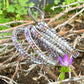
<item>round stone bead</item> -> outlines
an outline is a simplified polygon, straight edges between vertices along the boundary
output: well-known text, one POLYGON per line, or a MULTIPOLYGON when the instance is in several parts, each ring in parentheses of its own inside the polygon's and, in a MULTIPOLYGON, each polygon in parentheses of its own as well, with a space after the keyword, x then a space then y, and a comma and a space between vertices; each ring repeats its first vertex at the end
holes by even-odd
POLYGON ((29 33, 27 32, 24 34, 29 35, 29 33))
POLYGON ((19 48, 18 50, 19 50, 21 54, 24 54, 23 50, 19 48))
POLYGON ((39 38, 41 38, 41 35, 38 35, 39 38))
POLYGON ((31 58, 30 57, 27 58, 30 62, 31 58))
POLYGON ((38 50, 35 52, 39 53, 41 51, 38 50))
POLYGON ((14 40, 15 39, 12 35, 12 40, 14 40))
POLYGON ((20 48, 18 44, 15 46, 19 49, 20 48))
POLYGON ((31 45, 33 45, 33 42, 30 42, 31 45))
POLYGON ((24 57, 28 57, 28 55, 26 53, 22 55, 26 56, 24 57))
POLYGON ((34 44, 32 46, 33 48, 36 47, 34 44))
POLYGON ((37 47, 34 47, 34 50, 38 50, 37 47))

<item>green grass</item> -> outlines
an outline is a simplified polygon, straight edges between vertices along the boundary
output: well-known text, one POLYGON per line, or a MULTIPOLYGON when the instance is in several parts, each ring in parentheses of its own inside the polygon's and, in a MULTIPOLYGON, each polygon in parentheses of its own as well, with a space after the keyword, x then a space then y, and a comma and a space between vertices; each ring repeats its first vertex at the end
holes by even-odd
POLYGON ((9 27, 1 26, 0 27, 0 32, 2 30, 9 29, 9 27))
MULTIPOLYGON (((11 36, 12 34, 12 32, 7 33, 5 32, 3 33, 2 34, 1 32, 0 37, 5 36, 11 36)), ((4 38, 2 39, 6 39, 8 38, 4 38)), ((1 37, 0 39, 1 41, 1 37)))
POLYGON ((1 33, 0 36, 8 36, 12 35, 12 32, 7 33, 5 32, 3 33, 1 33))

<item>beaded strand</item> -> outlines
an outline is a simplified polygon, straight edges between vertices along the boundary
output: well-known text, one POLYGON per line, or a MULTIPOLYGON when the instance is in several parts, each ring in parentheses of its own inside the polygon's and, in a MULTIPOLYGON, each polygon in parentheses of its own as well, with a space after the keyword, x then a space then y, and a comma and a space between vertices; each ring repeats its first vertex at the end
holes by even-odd
MULTIPOLYGON (((48 35, 50 35, 53 39, 55 39, 57 43, 60 43, 60 45, 62 45, 61 48, 66 48, 66 51, 69 51, 72 55, 75 58, 78 57, 79 55, 78 51, 72 47, 63 37, 53 31, 48 26, 46 26, 46 22, 45 25, 42 22, 41 23, 38 23, 37 29, 38 29, 48 34, 48 35), (63 46, 63 47, 62 46, 63 46)), ((59 45, 59 44, 56 44, 59 45)))
POLYGON ((40 64, 46 64, 44 61, 39 58, 35 58, 35 57, 30 55, 24 51, 20 45, 17 40, 16 32, 16 28, 13 32, 12 37, 12 39, 17 50, 25 57, 30 61, 30 60, 35 63, 40 64))
POLYGON ((58 53, 63 56, 65 55, 65 53, 55 45, 53 44, 45 38, 44 39, 44 35, 43 37, 40 32, 37 30, 33 28, 32 30, 31 28, 31 30, 33 34, 37 34, 39 38, 39 39, 45 43, 51 48, 58 53), (39 36, 40 36, 41 37, 39 37, 39 36))
MULTIPOLYGON (((31 32, 36 39, 43 45, 50 55, 50 52, 52 56, 54 56, 53 60, 57 61, 58 62, 59 61, 58 56, 58 54, 54 51, 46 44, 42 41, 41 41, 40 37, 39 39, 38 36, 34 33, 37 33, 34 29, 33 31, 34 28, 31 28, 31 32), (54 58, 55 58, 55 59, 54 60, 54 58)), ((39 35, 40 34, 38 34, 38 35, 39 35)), ((52 58, 51 57, 51 59, 52 59, 52 58)))
MULTIPOLYGON (((55 65, 56 63, 55 62, 57 61, 54 62, 50 60, 48 60, 48 56, 47 58, 38 47, 33 40, 31 36, 30 29, 31 27, 31 29, 35 27, 34 26, 32 27, 31 25, 25 28, 25 36, 27 40, 30 44, 31 46, 32 44, 32 47, 39 56, 42 56, 40 57, 48 63, 55 65)), ((37 31, 36 33, 39 37, 41 35, 38 35, 37 31)))

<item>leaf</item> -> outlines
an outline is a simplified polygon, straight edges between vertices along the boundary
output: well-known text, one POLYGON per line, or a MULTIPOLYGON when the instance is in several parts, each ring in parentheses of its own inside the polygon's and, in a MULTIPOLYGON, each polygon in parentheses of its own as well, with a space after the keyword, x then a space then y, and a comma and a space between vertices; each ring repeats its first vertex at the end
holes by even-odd
POLYGON ((7 1, 7 9, 9 5, 9 0, 5 0, 7 1))
POLYGON ((0 18, 0 23, 10 22, 9 21, 11 20, 9 18, 1 17, 0 18))
POLYGON ((80 0, 80 1, 84 1, 84 0, 80 0))
POLYGON ((69 67, 66 67, 65 73, 66 72, 70 72, 71 70, 70 71, 69 67))
POLYGON ((36 5, 32 2, 31 2, 27 5, 30 7, 36 5))
POLYGON ((65 72, 66 71, 66 67, 62 66, 61 67, 60 72, 65 72))
POLYGON ((63 80, 65 77, 65 73, 62 72, 60 75, 60 80, 63 80))
POLYGON ((2 12, 4 11, 0 10, 0 14, 4 13, 2 12))
POLYGON ((65 5, 67 3, 64 2, 61 4, 65 5))
POLYGON ((12 3, 17 4, 17 1, 15 0, 12 1, 14 2, 12 3))
POLYGON ((15 11, 15 6, 13 5, 9 5, 8 10, 7 8, 7 12, 11 12, 14 13, 15 11))
POLYGON ((24 14, 27 14, 27 10, 23 7, 22 9, 20 6, 18 6, 16 12, 16 13, 20 15, 20 16, 24 14))
POLYGON ((23 2, 23 0, 19 0, 19 4, 24 7, 25 7, 29 4, 27 4, 28 0, 24 0, 23 2))
POLYGON ((61 66, 60 72, 65 72, 63 73, 68 72, 72 71, 68 68, 70 67, 67 67, 61 66))
POLYGON ((48 6, 47 4, 44 10, 44 11, 49 12, 53 13, 52 12, 54 11, 50 8, 56 5, 54 4, 48 4, 48 6))
POLYGON ((2 7, 1 8, 2 4, 3 3, 0 3, 0 10, 2 7))
POLYGON ((57 4, 61 1, 59 0, 54 0, 54 3, 57 4))

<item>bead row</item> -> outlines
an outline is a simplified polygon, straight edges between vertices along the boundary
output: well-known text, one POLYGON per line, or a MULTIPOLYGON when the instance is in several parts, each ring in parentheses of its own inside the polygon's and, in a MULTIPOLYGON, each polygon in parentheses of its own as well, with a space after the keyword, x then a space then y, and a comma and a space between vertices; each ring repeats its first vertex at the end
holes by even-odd
POLYGON ((17 50, 25 57, 29 60, 30 60, 35 63, 40 64, 46 64, 44 61, 39 58, 36 58, 30 55, 23 50, 17 40, 16 35, 16 28, 13 32, 12 37, 12 39, 17 50))
POLYGON ((33 35, 42 44, 49 53, 50 54, 51 51, 51 55, 53 55, 52 57, 54 56, 54 57, 52 61, 54 60, 57 62, 60 60, 58 59, 58 54, 50 48, 48 47, 48 45, 43 42, 38 37, 37 35, 39 35, 35 30, 33 30, 33 28, 31 29, 31 32, 33 35), (36 34, 38 34, 36 35, 36 34))
MULTIPOLYGON (((33 40, 31 36, 30 30, 30 26, 31 26, 31 29, 35 27, 32 27, 31 25, 27 27, 25 29, 25 35, 27 40, 35 51, 40 57, 48 63, 55 65, 56 63, 50 60, 48 60, 48 56, 47 58, 38 47, 33 40)), ((40 37, 40 35, 37 36, 40 37)), ((37 34, 38 34, 38 33, 37 32, 37 34)))
POLYGON ((43 37, 40 32, 37 30, 33 28, 31 31, 32 31, 32 33, 37 35, 39 39, 49 46, 51 48, 58 53, 63 56, 65 55, 65 53, 55 45, 53 44, 45 38, 44 39, 44 35, 43 37))
POLYGON ((50 36, 44 33, 41 33, 45 36, 44 37, 48 38, 48 39, 52 44, 57 45, 61 50, 62 48, 62 51, 66 52, 64 53, 68 53, 72 55, 74 55, 72 53, 68 51, 66 47, 63 46, 63 45, 58 42, 55 42, 57 41, 50 36))
POLYGON ((59 45, 59 44, 62 45, 62 46, 60 46, 62 48, 64 47, 64 48, 66 48, 66 51, 69 51, 73 55, 74 58, 78 57, 79 54, 77 50, 73 48, 72 46, 61 36, 53 31, 48 26, 43 25, 42 23, 38 23, 38 25, 37 28, 51 36, 53 39, 55 39, 57 43, 60 43, 56 45, 59 45), (62 46, 63 46, 63 47, 62 46))
POLYGON ((36 35, 31 32, 32 33, 34 38, 38 41, 39 45, 41 42, 41 45, 43 45, 48 53, 50 53, 50 49, 44 42, 39 39, 37 35, 36 35))

